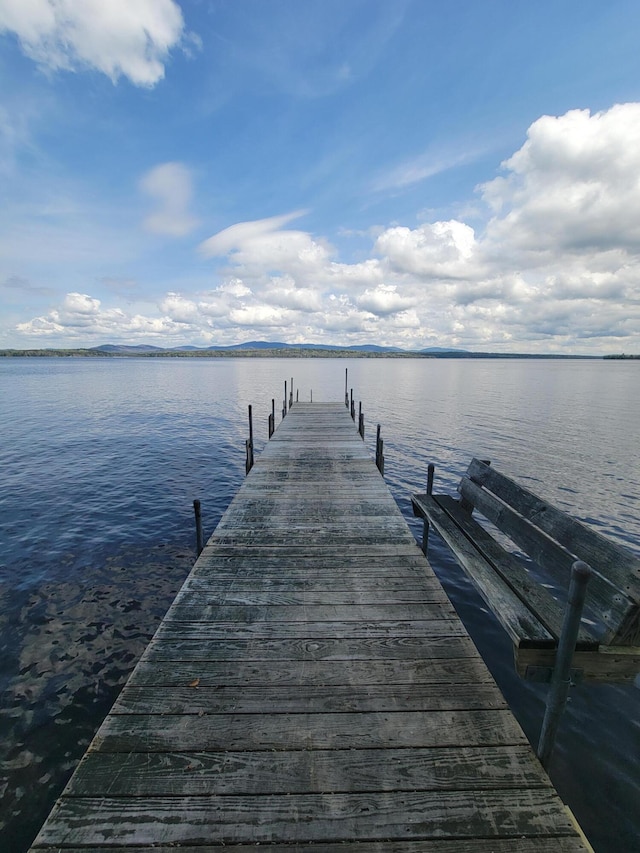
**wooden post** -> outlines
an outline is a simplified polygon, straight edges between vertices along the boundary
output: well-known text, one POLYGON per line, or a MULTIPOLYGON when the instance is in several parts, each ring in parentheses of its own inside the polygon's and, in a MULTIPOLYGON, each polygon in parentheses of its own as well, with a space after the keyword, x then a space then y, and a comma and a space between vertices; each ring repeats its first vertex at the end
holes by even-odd
POLYGON ((289 402, 289 408, 291 409, 293 405, 293 393, 294 387, 293 376, 291 379, 290 397, 289 402))
POLYGON ((254 463, 253 440, 252 406, 248 405, 249 429, 249 438, 246 442, 245 448, 246 450, 246 459, 245 464, 246 474, 248 474, 254 463))
POLYGON ((384 443, 381 437, 381 428, 380 424, 377 425, 376 440, 376 457, 375 459, 376 465, 383 477, 384 475, 384 462, 383 447, 384 443))
POLYGON ((350 412, 352 419, 355 423, 355 407, 353 395, 353 389, 351 389, 350 393, 351 397, 350 404, 350 412))
POLYGON ((196 544, 197 556, 200 555, 204 547, 201 513, 201 504, 200 500, 196 499, 193 501, 196 529, 196 544))
POLYGON ((299 390, 300 389, 296 388, 296 402, 300 401, 299 400, 299 390))
POLYGON ((272 410, 269 416, 269 429, 268 436, 270 440, 275 430, 275 399, 272 398, 272 410))
POLYGON ((283 412, 283 419, 285 415, 286 417, 287 409, 287 382, 285 379, 284 384, 284 391, 283 412))
POLYGON ((433 487, 435 467, 433 463, 428 464, 427 490, 427 494, 432 496, 433 491, 433 487))
POLYGON ((364 417, 362 409, 362 402, 359 402, 359 410, 358 427, 358 431, 363 441, 364 439, 364 417))
MULTIPOLYGON (((425 556, 427 556, 428 548, 429 526, 429 522, 427 516, 423 520, 422 546, 422 550, 425 556)), ((435 468, 434 464, 430 463, 428 467, 427 486, 426 495, 432 495, 433 491, 434 474, 435 468)))
POLYGON ((345 406, 348 410, 349 406, 348 383, 348 368, 345 368, 345 406))
POLYGON ((578 560, 573 563, 567 603, 549 692, 537 750, 538 759, 546 770, 552 752, 561 716, 565 706, 571 681, 571 665, 581 621, 587 586, 592 574, 591 568, 584 562, 578 560))

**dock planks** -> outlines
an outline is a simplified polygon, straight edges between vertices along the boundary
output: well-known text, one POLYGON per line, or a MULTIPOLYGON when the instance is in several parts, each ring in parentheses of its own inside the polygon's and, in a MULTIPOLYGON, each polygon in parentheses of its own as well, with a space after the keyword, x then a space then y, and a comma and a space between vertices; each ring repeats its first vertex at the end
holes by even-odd
POLYGON ((343 405, 296 403, 275 433, 241 487, 32 847, 32 851, 181 850, 192 853, 233 848, 249 853, 268 846, 273 852, 353 850, 392 853, 570 852, 590 849, 551 785, 408 528, 343 405))

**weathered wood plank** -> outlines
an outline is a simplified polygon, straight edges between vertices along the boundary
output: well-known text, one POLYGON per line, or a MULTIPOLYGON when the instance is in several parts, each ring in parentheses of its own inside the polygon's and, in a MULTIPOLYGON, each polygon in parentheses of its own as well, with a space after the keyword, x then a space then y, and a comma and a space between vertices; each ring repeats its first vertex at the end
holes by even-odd
POLYGON ((408 621, 404 620, 374 620, 367 623, 364 619, 353 622, 327 621, 270 622, 262 621, 249 623, 227 622, 206 622, 180 623, 164 621, 155 635, 155 640, 176 639, 194 639, 211 641, 232 639, 237 640, 256 638, 260 640, 295 638, 299 640, 324 639, 335 639, 420 637, 424 638, 439 637, 468 637, 467 632, 458 618, 437 619, 408 621))
POLYGON ((264 661, 220 662, 203 661, 197 662, 169 662, 157 661, 151 664, 143 657, 131 677, 129 683, 139 685, 187 686, 197 679, 200 686, 236 685, 241 686, 279 685, 297 687, 306 684, 324 685, 328 689, 334 685, 397 684, 409 689, 412 684, 493 683, 493 679, 479 657, 461 659, 397 661, 391 660, 341 661, 338 665, 330 661, 271 661, 267 666, 264 661))
MULTIPOLYGON (((429 839, 395 842, 386 840, 382 842, 370 841, 366 843, 366 853, 515 853, 513 839, 489 838, 466 839, 429 839)), ((518 838, 517 843, 517 853, 583 853, 588 849, 577 837, 537 836, 533 838, 518 838)), ((315 842, 294 843, 282 845, 270 843, 268 847, 269 853, 359 853, 365 853, 363 843, 345 840, 337 843, 315 842)), ((60 847, 56 845, 33 848, 46 853, 92 853, 113 853, 114 847, 90 846, 60 847)), ((229 853, 229 844, 207 844, 195 846, 180 844, 179 853, 229 853)), ((265 845, 235 844, 230 850, 240 853, 264 853, 265 845)), ((176 845, 153 844, 153 853, 176 853, 176 845)), ((127 853, 149 853, 148 846, 126 845, 127 853)))
MULTIPOLYGON (((196 604, 242 605, 253 606, 285 606, 302 605, 306 606, 321 605, 328 606, 397 605, 412 604, 422 599, 422 591, 413 589, 402 590, 374 589, 360 589, 336 591, 318 590, 283 590, 259 589, 235 590, 232 586, 230 589, 212 590, 208 593, 187 588, 181 592, 177 603, 181 605, 196 604)), ((433 596, 437 602, 442 601, 437 590, 433 590, 433 596)), ((428 601, 429 591, 423 594, 428 601)))
POLYGON ((320 841, 404 839, 497 837, 510 838, 514 844, 523 837, 573 835, 574 825, 554 794, 546 789, 510 789, 503 791, 481 791, 395 792, 306 795, 271 795, 267 797, 187 797, 139 799, 135 798, 65 798, 55 809, 38 838, 38 845, 53 843, 62 835, 67 845, 117 843, 153 845, 160 837, 165 844, 264 843, 279 839, 297 842, 311 840, 320 841))
POLYGON ((199 621, 226 621, 247 623, 275 621, 330 621, 359 622, 363 620, 368 622, 377 618, 384 620, 403 619, 428 619, 449 618, 455 615, 455 610, 448 600, 434 592, 411 604, 389 604, 383 603, 373 604, 263 605, 226 604, 222 605, 201 603, 183 603, 182 596, 169 610, 164 621, 184 622, 199 621))
POLYGON ((197 687, 174 685, 170 691, 164 686, 125 686, 112 710, 111 714, 182 714, 189 715, 233 713, 259 713, 268 708, 270 713, 293 713, 419 711, 443 710, 506 709, 507 704, 497 687, 491 683, 450 683, 445 690, 434 690, 433 683, 334 685, 328 691, 326 685, 300 684, 293 690, 284 690, 279 686, 262 685, 257 687, 216 685, 207 687, 198 682, 197 687))
POLYGON ((266 706, 264 712, 256 714, 206 714, 199 717, 179 715, 109 715, 95 739, 96 747, 105 752, 142 751, 146 752, 278 749, 342 749, 395 748, 445 746, 522 745, 528 742, 509 711, 491 709, 432 711, 428 714, 420 712, 382 712, 299 714, 272 714, 266 706))
MULTIPOLYGON (((608 683, 615 682, 635 684, 640 670, 640 647, 620 646, 601 646, 598 651, 576 651, 573 656, 571 668, 576 680, 608 683)), ((518 649, 515 654, 516 669, 522 677, 540 681, 549 681, 557 653, 552 649, 518 649), (543 675, 533 669, 543 668, 548 671, 543 675)))
POLYGON ((208 795, 214 789, 221 795, 248 795, 327 792, 388 791, 489 790, 513 787, 549 788, 550 782, 528 747, 504 747, 329 750, 311 750, 264 752, 191 752, 108 754, 88 753, 83 762, 83 784, 73 783, 67 796, 98 797, 108 788, 110 796, 145 797, 185 795, 208 795))
POLYGON ((382 660, 428 660, 473 657, 476 653, 476 648, 469 637, 442 635, 425 636, 333 638, 243 638, 231 637, 224 639, 156 638, 150 643, 145 656, 145 661, 227 661, 260 660, 270 663, 274 661, 306 661, 325 660, 329 661, 382 660))
POLYGON ((232 589, 236 591, 254 590, 258 587, 268 590, 296 591, 303 590, 314 592, 326 591, 381 590, 411 590, 438 589, 434 580, 429 584, 417 575, 409 575, 402 577, 371 576, 365 573, 355 576, 345 573, 333 577, 326 575, 317 578, 311 575, 300 574, 296 576, 286 570, 279 573, 260 577, 254 574, 244 577, 235 573, 226 576, 214 571, 203 577, 201 573, 191 576, 184 588, 194 592, 210 590, 212 585, 226 591, 232 589))

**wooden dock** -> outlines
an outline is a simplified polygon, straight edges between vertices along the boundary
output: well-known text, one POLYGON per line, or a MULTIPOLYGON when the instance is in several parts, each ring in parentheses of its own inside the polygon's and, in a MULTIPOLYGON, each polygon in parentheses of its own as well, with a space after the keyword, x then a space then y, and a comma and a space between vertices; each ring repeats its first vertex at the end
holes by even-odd
POLYGON ((371 850, 375 853, 507 853, 565 853, 590 849, 567 808, 561 802, 418 546, 342 404, 296 404, 275 432, 231 504, 33 846, 32 851, 182 851, 261 850, 268 844, 273 852, 371 850))

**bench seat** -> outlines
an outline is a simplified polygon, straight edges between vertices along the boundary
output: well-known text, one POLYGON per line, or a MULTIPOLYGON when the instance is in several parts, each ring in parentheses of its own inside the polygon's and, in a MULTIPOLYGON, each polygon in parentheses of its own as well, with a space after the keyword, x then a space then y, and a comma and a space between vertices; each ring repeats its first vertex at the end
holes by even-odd
POLYGON ((572 565, 578 559, 591 565, 592 572, 573 662, 574 678, 621 681, 633 680, 640 669, 640 559, 514 482, 481 460, 473 459, 459 486, 460 500, 450 495, 434 495, 430 484, 426 494, 412 495, 414 513, 425 520, 423 547, 426 553, 429 524, 437 530, 513 642, 518 672, 528 678, 549 681, 564 617, 567 591, 572 565), (544 573, 553 580, 551 585, 540 580, 544 573), (483 525, 471 513, 485 520, 483 525))

